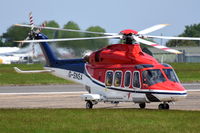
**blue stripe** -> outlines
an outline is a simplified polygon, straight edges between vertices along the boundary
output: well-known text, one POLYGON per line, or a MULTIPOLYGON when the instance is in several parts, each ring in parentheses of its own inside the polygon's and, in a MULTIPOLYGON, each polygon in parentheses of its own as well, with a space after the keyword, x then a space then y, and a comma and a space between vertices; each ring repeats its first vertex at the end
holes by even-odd
POLYGON ((54 66, 54 67, 62 69, 65 69, 77 72, 84 74, 85 70, 85 63, 83 59, 69 59, 67 60, 59 60, 57 61, 57 65, 54 66))
POLYGON ((126 90, 118 88, 110 87, 106 87, 106 86, 101 84, 94 80, 88 75, 86 73, 86 75, 91 81, 97 85, 101 86, 102 87, 112 90, 125 92, 140 93, 148 94, 146 93, 150 94, 149 93, 153 94, 157 94, 172 95, 187 95, 187 93, 180 93, 166 92, 157 92, 143 91, 128 90, 126 90))

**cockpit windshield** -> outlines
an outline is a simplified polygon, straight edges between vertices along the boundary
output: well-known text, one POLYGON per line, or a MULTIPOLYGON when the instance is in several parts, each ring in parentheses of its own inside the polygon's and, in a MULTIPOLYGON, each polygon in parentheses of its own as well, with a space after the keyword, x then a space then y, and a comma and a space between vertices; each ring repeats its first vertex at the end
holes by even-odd
POLYGON ((148 85, 149 86, 153 85, 157 83, 166 81, 166 80, 162 73, 160 69, 154 69, 150 70, 147 70, 143 71, 142 75, 143 77, 143 83, 148 85))
POLYGON ((175 73, 172 69, 163 69, 163 70, 165 73, 167 77, 170 81, 179 82, 179 81, 175 73))

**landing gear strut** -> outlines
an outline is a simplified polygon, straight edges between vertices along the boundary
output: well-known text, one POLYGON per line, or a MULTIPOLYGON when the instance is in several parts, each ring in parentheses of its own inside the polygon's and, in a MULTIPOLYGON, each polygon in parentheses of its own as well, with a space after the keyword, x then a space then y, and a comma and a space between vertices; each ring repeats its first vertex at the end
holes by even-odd
POLYGON ((167 103, 161 103, 160 105, 159 103, 158 109, 164 109, 168 110, 169 108, 169 104, 167 103))
POLYGON ((144 103, 140 103, 139 106, 142 110, 143 109, 146 107, 146 104, 144 103))

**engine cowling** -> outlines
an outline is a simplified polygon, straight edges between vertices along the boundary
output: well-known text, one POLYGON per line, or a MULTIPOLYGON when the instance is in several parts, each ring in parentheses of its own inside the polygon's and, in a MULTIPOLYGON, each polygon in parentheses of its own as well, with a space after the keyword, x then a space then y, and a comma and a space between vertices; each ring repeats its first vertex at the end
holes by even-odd
POLYGON ((157 64, 158 62, 151 56, 147 54, 142 51, 139 44, 133 44, 135 45, 127 44, 112 44, 114 45, 110 45, 104 48, 92 53, 91 55, 87 57, 87 61, 91 64, 128 64, 143 64, 141 63, 148 64, 157 64))

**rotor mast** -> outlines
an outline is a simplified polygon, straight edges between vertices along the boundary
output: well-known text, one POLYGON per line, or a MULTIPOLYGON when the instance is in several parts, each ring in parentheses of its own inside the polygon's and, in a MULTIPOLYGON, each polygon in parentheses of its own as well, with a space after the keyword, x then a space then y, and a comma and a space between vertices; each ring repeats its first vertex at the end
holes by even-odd
POLYGON ((124 30, 119 33, 123 35, 122 38, 123 41, 124 39, 124 43, 127 44, 133 44, 133 43, 135 39, 134 40, 133 35, 136 35, 138 32, 134 30, 130 29, 126 29, 128 30, 124 30))

